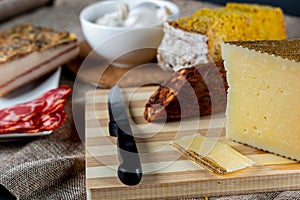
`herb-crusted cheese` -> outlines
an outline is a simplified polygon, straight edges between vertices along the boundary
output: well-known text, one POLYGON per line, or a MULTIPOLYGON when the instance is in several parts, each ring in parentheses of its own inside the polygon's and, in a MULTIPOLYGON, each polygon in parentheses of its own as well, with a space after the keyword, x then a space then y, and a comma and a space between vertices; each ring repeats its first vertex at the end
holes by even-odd
POLYGON ((164 28, 165 34, 160 47, 158 49, 157 57, 159 65, 166 70, 177 70, 186 67, 194 66, 205 63, 212 62, 221 62, 221 52, 220 43, 224 41, 249 40, 286 39, 285 27, 282 9, 267 6, 252 4, 229 3, 224 7, 213 9, 206 8, 200 9, 190 16, 185 16, 165 24, 164 28))

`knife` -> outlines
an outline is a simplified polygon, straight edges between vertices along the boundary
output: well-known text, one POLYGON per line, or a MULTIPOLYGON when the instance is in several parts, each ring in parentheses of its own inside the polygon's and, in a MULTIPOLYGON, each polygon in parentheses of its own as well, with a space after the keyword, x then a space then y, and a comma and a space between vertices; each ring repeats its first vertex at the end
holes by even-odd
POLYGON ((127 185, 137 185, 141 181, 142 175, 142 169, 140 160, 138 152, 129 121, 127 112, 121 92, 119 87, 120 86, 116 85, 110 89, 108 99, 109 121, 109 130, 110 136, 114 136, 117 137, 118 155, 120 164, 118 167, 118 176, 121 182, 127 185))

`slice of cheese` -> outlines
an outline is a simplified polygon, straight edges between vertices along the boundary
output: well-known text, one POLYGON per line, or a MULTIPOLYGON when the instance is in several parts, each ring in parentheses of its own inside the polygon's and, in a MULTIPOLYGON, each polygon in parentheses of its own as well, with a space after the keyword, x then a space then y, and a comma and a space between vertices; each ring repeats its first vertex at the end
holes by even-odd
POLYGON ((254 147, 300 161, 300 128, 299 124, 300 120, 300 87, 299 83, 300 77, 300 39, 295 40, 267 41, 248 41, 228 42, 222 44, 222 55, 227 73, 227 79, 229 87, 227 100, 226 121, 226 135, 233 140, 250 145, 254 147))
POLYGON ((184 155, 203 167, 212 172, 219 174, 223 174, 227 172, 231 172, 239 170, 253 165, 255 162, 246 157, 235 150, 228 145, 221 142, 218 142, 218 138, 211 138, 200 136, 202 135, 195 134, 194 136, 190 136, 177 139, 173 140, 170 144, 178 150, 184 155))

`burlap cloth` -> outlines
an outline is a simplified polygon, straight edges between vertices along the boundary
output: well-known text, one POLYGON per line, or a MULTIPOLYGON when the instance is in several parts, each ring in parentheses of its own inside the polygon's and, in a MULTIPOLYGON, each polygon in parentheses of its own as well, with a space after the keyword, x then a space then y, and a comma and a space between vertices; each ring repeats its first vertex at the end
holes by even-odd
MULTIPOLYGON (((84 145, 82 141, 84 132, 81 130, 77 131, 74 125, 72 111, 71 98, 69 98, 66 108, 68 118, 65 124, 50 135, 28 140, 4 143, 0 143, 0 185, 4 186, 19 199, 74 199, 78 200, 86 198, 85 185, 85 168, 84 145)), ((25 22, 29 22, 38 25, 48 26, 53 28, 72 31, 78 35, 79 40, 83 39, 78 17, 80 10, 87 5, 98 0, 56 0, 52 7, 44 7, 1 23, 0 30, 10 27, 16 23, 25 22)), ((277 200, 291 200, 300 199, 300 191, 285 191, 281 192, 262 193, 221 197, 209 197, 209 199, 218 200, 244 200, 248 199, 259 200, 268 200, 272 199, 277 200)), ((215 5, 198 1, 172 0, 180 7, 182 15, 189 14, 195 10, 202 7, 215 7, 215 5)), ((300 37, 300 18, 288 16, 286 16, 287 33, 289 38, 300 37)), ((62 72, 62 76, 60 84, 67 84, 72 86, 75 77, 70 75, 70 71, 65 68, 62 72)), ((78 114, 84 116, 84 112, 78 114)), ((82 106, 85 102, 81 102, 82 106)))

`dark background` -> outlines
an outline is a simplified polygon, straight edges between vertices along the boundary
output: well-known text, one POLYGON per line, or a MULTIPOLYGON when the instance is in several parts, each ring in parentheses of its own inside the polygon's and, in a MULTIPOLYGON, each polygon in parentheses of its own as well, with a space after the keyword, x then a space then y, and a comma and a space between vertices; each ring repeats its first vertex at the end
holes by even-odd
POLYGON ((228 2, 232 2, 247 3, 254 3, 271 5, 277 7, 281 7, 281 8, 285 14, 297 16, 300 16, 300 1, 298 0, 229 0, 231 1, 223 0, 206 0, 206 1, 224 5, 228 2))

